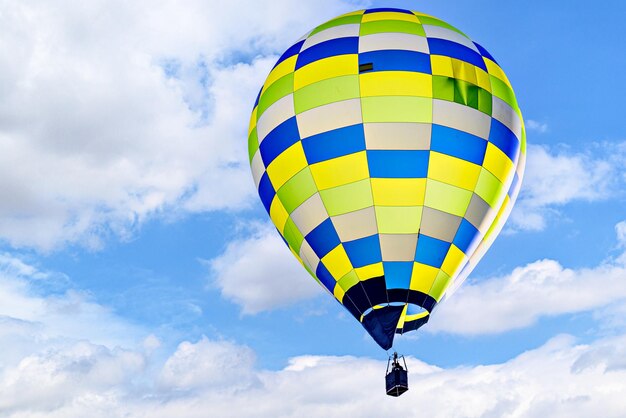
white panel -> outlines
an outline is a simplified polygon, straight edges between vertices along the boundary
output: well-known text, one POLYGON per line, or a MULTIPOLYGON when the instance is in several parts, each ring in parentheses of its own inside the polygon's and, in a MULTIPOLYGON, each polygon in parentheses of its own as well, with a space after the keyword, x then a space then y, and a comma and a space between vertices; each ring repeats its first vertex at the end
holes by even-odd
POLYGON ((360 98, 357 98, 333 103, 317 107, 297 115, 298 126, 301 138, 305 138, 313 135, 343 127, 362 123, 361 104, 360 98))
POLYGON ((491 117, 479 111, 468 106, 448 101, 435 99, 433 102, 433 123, 464 131, 487 140, 489 137, 491 122, 491 117))
POLYGON ((461 222, 462 218, 428 207, 424 207, 422 216, 420 232, 425 235, 447 242, 452 242, 461 222))
POLYGON ((374 207, 369 207, 364 209, 337 216, 331 217, 331 220, 337 232, 339 237, 342 242, 349 241, 373 235, 377 233, 377 224, 374 207))
POLYGON ((360 24, 348 24, 346 25, 341 25, 330 28, 317 33, 307 38, 302 47, 301 52, 312 46, 328 40, 339 38, 348 37, 355 37, 359 36, 360 24))
POLYGON ((439 26, 427 25, 423 25, 426 34, 428 38, 435 38, 447 40, 452 41, 465 46, 480 54, 477 48, 472 41, 457 32, 444 27, 439 26))
POLYGON ((304 240, 301 245, 299 255, 302 260, 311 270, 315 274, 318 265, 320 260, 306 240, 304 240))
POLYGON ((521 142, 522 134, 522 127, 520 118, 513 108, 510 105, 494 95, 492 95, 492 117, 499 121, 509 128, 521 142))
POLYGON ((359 53, 381 50, 405 50, 429 53, 428 43, 426 38, 422 36, 402 33, 379 33, 362 36, 359 38, 359 53))
POLYGON ((326 219, 329 217, 318 192, 316 193, 299 206, 291 213, 291 217, 301 234, 305 236, 326 219))
POLYGON ((430 145, 432 128, 432 124, 422 123, 365 123, 364 128, 366 145, 366 149, 417 150, 430 150, 430 145))
POLYGON ((258 119, 257 126, 257 132, 259 143, 261 143, 267 135, 270 132, 279 125, 290 118, 295 116, 293 94, 289 94, 275 102, 268 108, 265 111, 258 119))
POLYGON ((258 189, 260 181, 262 177, 266 170, 264 164, 262 160, 260 151, 257 150, 251 161, 251 169, 256 188, 258 189))
POLYGON ((413 261, 415 257, 418 234, 379 234, 382 257, 382 261, 413 261))

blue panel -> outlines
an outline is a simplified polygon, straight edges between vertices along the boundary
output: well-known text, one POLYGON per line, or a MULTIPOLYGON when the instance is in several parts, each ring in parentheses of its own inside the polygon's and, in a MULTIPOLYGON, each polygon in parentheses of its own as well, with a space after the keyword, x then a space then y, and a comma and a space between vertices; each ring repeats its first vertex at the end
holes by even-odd
POLYGON ((253 109, 253 111, 255 107, 256 108, 259 102, 260 96, 261 96, 262 88, 259 91, 259 92, 254 103, 253 109))
POLYGON ((479 243, 480 234, 478 230, 469 222, 465 219, 462 219, 461 223, 453 241, 453 244, 456 246, 468 256, 473 252, 473 247, 479 243))
POLYGON ((321 59, 333 56, 348 54, 358 54, 358 37, 344 37, 329 40, 312 46, 301 52, 298 57, 296 64, 296 70, 308 64, 321 59))
POLYGON ((368 150, 367 153, 370 176, 374 178, 426 178, 428 170, 429 151, 421 150, 368 150))
POLYGON ((386 284, 388 289, 409 289, 413 266, 413 262, 383 262, 384 272, 386 284))
POLYGON ((302 40, 292 46, 286 51, 283 54, 278 60, 274 66, 275 67, 287 59, 299 53, 301 48, 305 41, 306 40, 302 40))
POLYGON ((512 182, 512 183, 507 193, 510 198, 513 198, 513 193, 514 193, 519 182, 519 176, 516 171, 515 173, 512 182))
POLYGON ((403 50, 383 50, 379 51, 366 52, 359 54, 359 65, 373 63, 373 69, 370 71, 408 71, 425 73, 430 74, 432 73, 429 55, 419 52, 403 50))
POLYGON ((302 143, 308 163, 312 164, 345 155, 365 150, 365 141, 363 125, 359 124, 329 131, 303 139, 302 143))
POLYGON ((317 277, 327 289, 331 292, 333 292, 337 282, 336 281, 331 274, 324 265, 324 264, 320 262, 317 268, 315 273, 317 277))
POLYGON ((482 56, 475 51, 465 46, 455 42, 447 40, 435 38, 428 38, 429 49, 431 55, 440 55, 452 57, 472 64, 486 71, 487 69, 482 57, 482 56))
POLYGON ((266 167, 280 154, 300 139, 296 118, 295 116, 280 124, 269 133, 267 135, 259 145, 262 159, 266 167))
POLYGON ((468 133, 444 126, 433 124, 432 127, 431 146, 431 150, 462 159, 473 163, 479 165, 483 163, 487 145, 487 140, 468 133))
POLYGON ((512 131, 504 124, 494 118, 492 118, 489 140, 492 143, 508 156, 511 161, 515 161, 519 153, 520 147, 519 141, 512 131))
POLYGON ((379 237, 377 234, 371 236, 343 243, 344 248, 354 268, 356 268, 380 262, 382 259, 380 247, 379 237))
POLYGON ((403 306, 386 306, 385 308, 373 310, 364 317, 362 324, 363 326, 381 348, 388 350, 392 347, 398 321, 402 313, 403 306))
POLYGON ((274 197, 276 193, 274 188, 270 181, 266 171, 261 178, 259 185, 258 191, 263 204, 269 214, 271 204, 274 197))
POLYGON ((277 229, 279 228, 275 228, 278 233, 280 237, 283 241, 287 247, 289 247, 289 243, 287 241, 283 236, 280 230, 277 229))
POLYGON ((427 236, 419 234, 416 252, 415 261, 435 267, 440 268, 450 246, 450 243, 427 236))
POLYGON ((366 14, 381 12, 395 12, 409 14, 413 14, 411 11, 403 9, 391 8, 371 8, 373 9, 368 9, 363 13, 366 14))
POLYGON ((340 240, 332 223, 330 218, 328 218, 319 225, 305 237, 306 240, 316 254, 320 259, 330 252, 333 249, 340 244, 340 240))
POLYGON ((489 52, 476 42, 473 42, 483 57, 486 57, 497 64, 497 62, 489 52))

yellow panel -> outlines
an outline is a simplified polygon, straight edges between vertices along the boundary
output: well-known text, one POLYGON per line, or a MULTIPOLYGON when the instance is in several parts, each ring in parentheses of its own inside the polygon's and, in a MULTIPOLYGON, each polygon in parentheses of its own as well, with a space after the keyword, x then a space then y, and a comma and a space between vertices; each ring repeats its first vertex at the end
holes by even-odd
POLYGON ((439 269, 434 267, 419 263, 414 263, 413 268, 410 285, 410 289, 422 292, 423 293, 428 294, 434 281, 437 276, 439 269))
POLYGON ((310 166, 312 175, 319 190, 322 190, 347 184, 352 182, 369 178, 366 151, 356 153, 347 155, 314 164, 310 166))
POLYGON ((289 215, 277 195, 275 195, 273 200, 271 204, 269 213, 272 220, 275 225, 284 237, 284 226, 287 220, 289 215))
POLYGON ((398 321, 397 326, 396 324, 397 329, 402 329, 404 326, 405 319, 406 315, 407 307, 408 309, 408 304, 405 304, 403 308, 402 312, 398 321))
POLYGON ((450 57, 444 56, 435 55, 431 55, 431 59, 432 75, 438 75, 443 76, 454 77, 454 73, 452 64, 452 60, 450 57))
POLYGON ((345 250, 342 245, 339 245, 331 251, 321 259, 321 260, 324 265, 335 279, 338 280, 353 269, 350 261, 345 250))
POLYGON ((382 20, 400 20, 418 23, 418 20, 416 16, 412 14, 393 12, 378 12, 374 13, 363 14, 362 23, 367 22, 382 20))
POLYGON ((326 79, 345 75, 358 74, 358 54, 345 54, 322 59, 311 63, 295 71, 294 76, 294 91, 312 83, 326 79))
POLYGON ((496 77, 502 81, 506 84, 507 84, 512 91, 512 87, 507 77, 503 71, 496 63, 485 57, 484 60, 486 64, 489 74, 490 74, 496 77))
POLYGON ((434 16, 423 13, 416 11, 412 11, 412 13, 416 15, 419 18, 421 16, 425 17, 434 18, 434 16))
POLYGON ((404 322, 408 322, 416 320, 427 316, 430 313, 427 311, 423 311, 425 312, 417 313, 419 314, 407 315, 405 314, 404 318, 402 319, 404 325, 404 322))
POLYGON ((434 179, 442 182, 473 191, 478 180, 481 170, 481 166, 472 163, 461 159, 436 152, 431 152, 428 167, 428 178, 434 179))
POLYGON ((346 292, 338 285, 337 284, 334 288, 333 292, 335 297, 339 302, 343 303, 343 298, 346 292))
POLYGON ((268 76, 266 80, 262 90, 263 92, 276 81, 286 75, 290 73, 294 72, 296 62, 298 55, 296 54, 282 62, 274 68, 272 70, 268 76))
POLYGON ((267 173, 275 190, 277 190, 290 179, 301 170, 308 165, 300 140, 279 155, 271 162, 267 168, 267 173))
POLYGON ((477 68, 473 65, 457 59, 452 59, 452 64, 454 76, 457 79, 463 80, 471 83, 477 86, 477 80, 475 68, 477 68))
POLYGON ((477 79, 478 86, 486 90, 491 93, 491 84, 489 76, 489 74, 480 68, 479 67, 475 67, 475 68, 477 79))
POLYGON ((444 261, 441 268, 444 272, 450 276, 454 276, 466 262, 467 258, 463 252, 452 243, 444 261))
POLYGON ((362 97, 371 96, 409 96, 432 97, 432 75, 417 72, 401 71, 378 71, 361 74, 359 78, 362 97))
POLYGON ((374 277, 378 277, 383 276, 384 272, 383 266, 382 262, 377 263, 358 268, 355 268, 355 271, 360 280, 363 281, 374 277))
POLYGON ((257 122, 257 112, 258 106, 256 106, 253 110, 250 121, 249 126, 248 133, 248 137, 252 131, 256 126, 257 122))
POLYGON ((387 206, 422 206, 424 202, 426 179, 420 178, 372 178, 371 181, 374 200, 374 205, 387 206))
POLYGON ((490 172, 504 184, 506 184, 506 180, 508 175, 512 174, 514 169, 513 164, 509 158, 499 149, 491 143, 488 142, 485 157, 483 164, 484 168, 490 172))

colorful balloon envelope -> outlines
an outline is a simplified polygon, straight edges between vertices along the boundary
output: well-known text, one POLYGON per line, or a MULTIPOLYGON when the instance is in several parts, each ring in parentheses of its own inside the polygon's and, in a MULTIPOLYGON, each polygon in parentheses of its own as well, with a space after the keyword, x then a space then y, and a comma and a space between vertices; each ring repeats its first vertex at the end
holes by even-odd
POLYGON ((511 84, 495 59, 483 48, 454 27, 434 17, 413 11, 394 9, 368 9, 345 14, 315 28, 285 51, 269 74, 254 105, 249 132, 249 154, 253 176, 263 205, 293 254, 310 274, 342 304, 384 350, 392 347, 394 335, 417 329, 427 322, 436 305, 461 284, 497 236, 507 218, 520 187, 524 168, 526 147, 523 120, 511 84))

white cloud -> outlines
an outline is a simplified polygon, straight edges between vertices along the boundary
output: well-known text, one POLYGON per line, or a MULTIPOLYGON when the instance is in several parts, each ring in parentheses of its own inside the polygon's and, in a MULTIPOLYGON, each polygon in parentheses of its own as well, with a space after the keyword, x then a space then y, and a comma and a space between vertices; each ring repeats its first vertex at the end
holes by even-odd
POLYGON ((294 304, 301 300, 313 297, 322 293, 322 289, 298 262, 280 238, 278 232, 271 226, 266 225, 262 226, 253 226, 253 233, 247 237, 231 242, 222 254, 207 262, 214 277, 214 283, 220 290, 223 297, 240 305, 244 314, 254 314, 261 311, 274 309, 294 304))
POLYGON ((78 5, 74 2, 4 2, 0 16, 0 91, 2 98, 0 105, 0 193, 11 198, 0 201, 0 238, 15 246, 31 246, 48 251, 70 241, 97 247, 110 232, 125 237, 147 217, 181 211, 199 211, 246 207, 254 193, 247 162, 246 131, 252 102, 275 56, 314 23, 341 13, 351 7, 338 0, 298 3, 285 0, 273 1, 189 1, 182 7, 177 1, 158 2, 94 1, 78 5))
POLYGON ((161 373, 168 373, 174 362, 186 390, 182 391, 154 386, 143 356, 133 352, 111 351, 84 344, 59 352, 29 357, 15 367, 5 371, 0 378, 0 411, 9 418, 60 417, 163 417, 182 416, 190 418, 210 416, 307 417, 383 416, 482 417, 585 417, 590 416, 619 417, 626 408, 626 400, 622 395, 626 390, 625 337, 616 337, 578 346, 570 336, 559 336, 540 347, 500 364, 440 368, 408 357, 410 390, 399 398, 390 398, 384 394, 384 373, 386 362, 354 357, 310 356, 293 357, 284 369, 275 371, 257 369, 249 360, 250 349, 229 343, 204 339, 196 343, 185 343, 161 366, 161 373), (25 379, 40 383, 33 392, 32 383, 24 388, 25 379), (201 370, 207 371, 206 380, 199 375, 201 370))
MULTIPOLYGON (((436 332, 440 331, 468 335, 497 333, 530 326, 543 316, 554 316, 562 314, 605 310, 607 306, 620 306, 626 304, 626 258, 622 255, 615 259, 606 261, 593 268, 567 269, 554 260, 540 260, 515 269, 508 275, 474 282, 468 281, 452 296, 439 306, 425 330, 436 332)), ((624 223, 620 222, 616 228, 620 242, 623 238, 620 234, 624 223)))
POLYGON ((536 121, 537 120, 528 119, 525 123, 526 128, 533 131, 540 133, 546 133, 548 130, 548 125, 549 124, 536 121))
POLYGON ((252 350, 227 341, 215 342, 203 337, 198 343, 182 342, 176 351, 164 364, 159 377, 160 387, 164 390, 172 390, 176 391, 193 390, 208 388, 219 389, 224 387, 235 388, 246 388, 254 379, 251 372, 255 361, 255 355, 252 350))
POLYGON ((110 347, 135 345, 148 335, 147 331, 119 317, 108 308, 93 301, 87 293, 70 289, 57 293, 42 295, 40 289, 48 280, 55 280, 55 274, 41 271, 21 260, 5 254, 0 257, 0 346, 2 346, 2 358, 0 364, 13 361, 26 353, 32 353, 51 345, 75 341, 88 340, 93 343, 110 347))
POLYGON ((520 195, 510 218, 510 224, 514 229, 529 230, 543 230, 549 217, 559 213, 557 209, 575 200, 590 201, 595 201, 609 198, 620 189, 622 181, 619 177, 626 159, 619 146, 612 146, 616 154, 610 157, 605 157, 606 150, 599 156, 581 153, 555 152, 544 146, 529 145, 526 170, 520 195))

